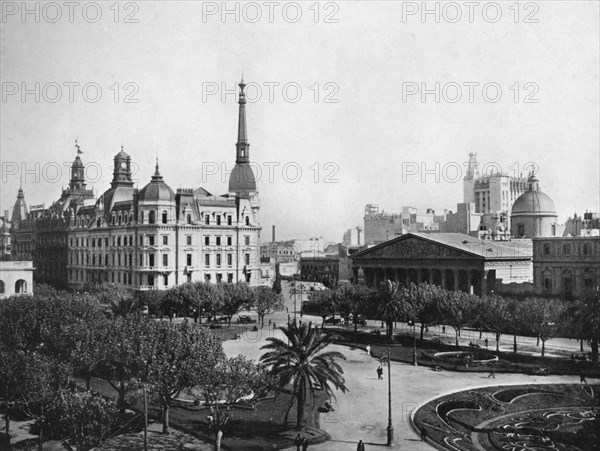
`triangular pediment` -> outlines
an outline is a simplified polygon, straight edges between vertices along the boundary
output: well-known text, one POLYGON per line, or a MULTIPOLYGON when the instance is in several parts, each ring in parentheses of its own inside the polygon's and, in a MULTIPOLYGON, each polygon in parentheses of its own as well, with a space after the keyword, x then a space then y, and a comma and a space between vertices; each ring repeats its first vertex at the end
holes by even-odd
POLYGON ((480 258, 482 257, 465 250, 456 248, 446 244, 438 243, 420 236, 410 235, 405 235, 378 245, 354 255, 352 258, 356 260, 378 258, 415 259, 434 259, 473 258, 480 258))

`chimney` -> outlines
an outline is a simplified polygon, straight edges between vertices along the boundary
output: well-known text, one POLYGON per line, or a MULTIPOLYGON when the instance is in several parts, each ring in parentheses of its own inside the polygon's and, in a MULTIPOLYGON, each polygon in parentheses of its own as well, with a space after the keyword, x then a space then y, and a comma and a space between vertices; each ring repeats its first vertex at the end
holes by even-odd
POLYGON ((276 240, 276 226, 274 225, 272 225, 272 242, 275 242, 276 240))

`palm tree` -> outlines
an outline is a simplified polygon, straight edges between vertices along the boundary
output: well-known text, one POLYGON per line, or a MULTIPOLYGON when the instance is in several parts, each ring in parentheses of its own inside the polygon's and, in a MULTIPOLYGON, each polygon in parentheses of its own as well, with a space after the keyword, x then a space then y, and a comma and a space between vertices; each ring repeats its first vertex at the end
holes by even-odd
POLYGON ((280 390, 291 383, 294 396, 297 398, 297 428, 305 428, 305 406, 308 393, 314 398, 315 390, 324 389, 329 396, 333 396, 333 388, 340 390, 344 393, 348 390, 343 376, 343 370, 336 360, 345 360, 345 356, 339 352, 331 351, 324 351, 333 341, 332 337, 322 332, 317 325, 313 327, 312 322, 301 322, 297 323, 294 321, 287 326, 280 328, 287 340, 272 337, 266 338, 269 343, 260 348, 268 350, 260 359, 261 363, 265 364, 278 382, 278 386, 280 390))
POLYGON ((386 324, 386 335, 391 338, 393 330, 393 324, 405 310, 402 293, 399 284, 388 279, 382 282, 379 289, 378 295, 380 302, 378 310, 386 324))

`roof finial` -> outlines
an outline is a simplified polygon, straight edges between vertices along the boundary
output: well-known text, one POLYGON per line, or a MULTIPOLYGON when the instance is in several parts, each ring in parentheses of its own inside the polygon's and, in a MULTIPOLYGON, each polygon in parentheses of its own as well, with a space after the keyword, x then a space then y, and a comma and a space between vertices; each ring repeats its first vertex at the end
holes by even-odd
POLYGON ((158 157, 156 157, 155 174, 155 176, 160 176, 159 169, 158 157))
POLYGON ((83 153, 80 148, 79 143, 78 145, 78 141, 76 138, 75 142, 75 146, 77 150, 77 155, 79 155, 83 153))

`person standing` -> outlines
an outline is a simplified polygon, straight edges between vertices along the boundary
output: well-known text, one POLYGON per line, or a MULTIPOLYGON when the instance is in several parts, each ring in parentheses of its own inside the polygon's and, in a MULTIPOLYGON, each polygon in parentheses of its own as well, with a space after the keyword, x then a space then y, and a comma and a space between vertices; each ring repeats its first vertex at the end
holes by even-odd
POLYGON ((370 345, 367 345, 366 347, 366 351, 369 356, 371 355, 371 349, 370 345))
POLYGON ((588 384, 587 383, 587 381, 584 374, 582 370, 581 369, 579 373, 580 377, 580 383, 588 384))
POLYGON ((489 379, 491 377, 495 379, 495 373, 493 368, 490 368, 488 377, 489 379))
POLYGON ((308 441, 306 437, 304 437, 302 441, 302 451, 307 451, 308 447, 308 441))
POLYGON ((365 446, 362 440, 360 440, 357 445, 357 451, 365 451, 365 446))
POLYGON ((301 434, 297 434, 296 438, 294 440, 294 444, 296 447, 296 451, 300 451, 301 449, 302 443, 302 439, 300 435, 301 434))
POLYGON ((485 346, 487 350, 488 348, 489 341, 487 337, 485 339, 485 346))
POLYGON ((442 327, 442 333, 445 334, 446 334, 446 328, 444 324, 442 327))
POLYGON ((378 380, 383 380, 383 370, 381 366, 380 365, 377 369, 378 380))

